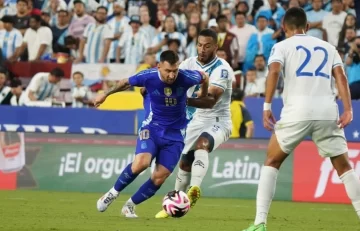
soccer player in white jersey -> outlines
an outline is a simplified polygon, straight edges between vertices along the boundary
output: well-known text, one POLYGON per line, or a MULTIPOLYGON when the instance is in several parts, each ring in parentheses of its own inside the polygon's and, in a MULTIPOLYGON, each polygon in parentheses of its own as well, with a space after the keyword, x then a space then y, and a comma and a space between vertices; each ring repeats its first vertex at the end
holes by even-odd
MULTIPOLYGON (((185 141, 185 145, 180 163, 175 185, 175 190, 185 191, 189 186, 188 195, 191 202, 191 208, 195 205, 201 194, 200 186, 209 166, 209 159, 208 155, 213 151, 221 144, 228 140, 232 127, 230 108, 232 89, 232 84, 234 77, 233 71, 229 64, 223 59, 216 57, 217 43, 217 33, 209 29, 205 29, 199 33, 197 46, 198 56, 189 58, 183 61, 180 65, 180 69, 186 69, 203 71, 209 74, 210 78, 208 93, 208 97, 200 98, 188 98, 188 105, 197 108, 193 116, 187 127, 185 141), (209 107, 213 109, 199 109, 209 107)), ((154 217, 159 218, 167 218, 168 216, 163 209, 154 217)))
POLYGON ((335 47, 326 42, 305 34, 308 28, 306 14, 303 9, 296 7, 288 9, 283 20, 283 26, 287 39, 274 45, 268 62, 269 68, 267 79, 263 118, 264 128, 274 132, 269 142, 266 160, 262 169, 257 192, 256 211, 255 223, 243 231, 266 231, 266 224, 271 202, 275 192, 276 182, 280 166, 286 158, 306 136, 311 136, 318 148, 319 154, 325 158, 330 158, 332 163, 344 185, 347 193, 352 202, 358 216, 360 217, 360 179, 350 165, 347 156, 348 149, 343 129, 352 121, 352 108, 347 79, 344 70, 342 61, 335 47), (279 76, 280 71, 284 71, 284 89, 283 96, 284 106, 282 110, 280 120, 276 122, 271 111, 271 103, 279 76), (343 103, 344 113, 339 117, 337 104, 335 100, 335 81, 343 103))

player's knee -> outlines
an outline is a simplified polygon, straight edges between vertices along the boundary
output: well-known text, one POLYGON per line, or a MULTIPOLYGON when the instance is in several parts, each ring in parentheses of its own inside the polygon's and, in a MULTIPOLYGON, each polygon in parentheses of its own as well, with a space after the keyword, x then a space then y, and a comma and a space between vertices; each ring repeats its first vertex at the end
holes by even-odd
POLYGON ((195 149, 198 150, 200 149, 205 150, 208 152, 211 152, 214 146, 214 141, 213 137, 209 134, 205 132, 198 138, 198 139, 195 146, 195 149))
POLYGON ((181 160, 179 163, 179 168, 184 171, 189 172, 191 172, 191 167, 193 166, 189 163, 185 161, 181 160))
POLYGON ((170 175, 172 173, 168 172, 157 172, 155 171, 152 175, 151 180, 152 178, 153 183, 158 186, 162 185, 165 181, 170 175))
POLYGON ((138 174, 140 173, 149 167, 151 162, 151 155, 149 156, 145 154, 138 154, 140 155, 136 155, 131 167, 131 169, 134 174, 138 174))
POLYGON ((344 155, 335 156, 337 157, 332 157, 330 158, 333 165, 339 176, 343 175, 346 172, 352 169, 352 168, 349 162, 346 154, 342 154, 344 155))
POLYGON ((283 162, 279 159, 275 157, 267 157, 264 164, 265 166, 269 166, 273 167, 277 169, 279 169, 282 163, 283 162))

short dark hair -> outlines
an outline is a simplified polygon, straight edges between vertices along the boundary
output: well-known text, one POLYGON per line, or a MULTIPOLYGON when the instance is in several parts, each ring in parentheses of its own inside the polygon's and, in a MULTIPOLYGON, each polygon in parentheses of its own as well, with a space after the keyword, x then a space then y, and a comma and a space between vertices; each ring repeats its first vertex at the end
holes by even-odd
POLYGON ((179 58, 178 54, 173 51, 169 50, 165 50, 167 51, 162 52, 160 56, 160 62, 167 62, 171 65, 172 65, 176 64, 179 60, 179 58))
POLYGON ((68 36, 66 36, 64 40, 65 45, 75 45, 77 43, 77 39, 74 37, 70 35, 68 36))
POLYGON ((22 86, 22 83, 20 79, 16 78, 12 79, 10 82, 10 86, 11 88, 15 88, 19 86, 22 86))
POLYGON ((220 14, 216 19, 217 24, 220 20, 226 19, 224 20, 228 20, 226 16, 222 14, 220 14))
POLYGON ((246 19, 246 13, 239 11, 238 10, 235 14, 235 19, 237 15, 243 15, 246 19))
POLYGON ((104 9, 106 12, 107 14, 108 10, 107 8, 103 6, 99 6, 96 11, 101 10, 99 9, 104 9))
POLYGON ((297 29, 304 28, 306 28, 307 24, 307 17, 305 12, 302 8, 298 7, 295 7, 288 9, 285 14, 283 21, 284 21, 284 24, 297 29))
POLYGON ((50 75, 54 76, 58 78, 61 78, 65 76, 64 71, 60 68, 56 67, 58 68, 54 68, 50 73, 50 75))
POLYGON ((176 43, 179 48, 181 44, 179 39, 169 39, 167 43, 167 46, 169 46, 173 43, 176 43))
POLYGON ((85 3, 83 1, 79 0, 75 0, 73 3, 74 7, 76 4, 80 4, 79 3, 85 6, 85 3))
POLYGON ((26 4, 27 5, 28 5, 28 1, 26 0, 17 0, 17 3, 22 2, 26 4))
POLYGON ((84 78, 84 74, 82 73, 83 72, 77 71, 73 73, 72 76, 77 75, 81 75, 82 77, 83 78, 84 78))
POLYGON ((204 29, 200 31, 199 36, 207 37, 211 37, 216 44, 217 42, 218 37, 216 32, 210 29, 204 29))
POLYGON ((41 16, 39 15, 32 15, 31 14, 30 19, 34 19, 36 22, 41 22, 42 20, 41 16))
POLYGON ((2 17, 1 20, 3 23, 9 23, 14 24, 14 17, 9 15, 6 15, 2 17))
POLYGON ((234 100, 238 100, 242 101, 244 97, 244 91, 243 91, 239 89, 233 89, 232 95, 232 99, 234 100))
POLYGON ((264 55, 262 54, 257 54, 254 59, 254 61, 258 58, 260 57, 264 59, 265 62, 266 60, 266 59, 264 55))
POLYGON ((67 10, 61 9, 57 12, 60 13, 66 13, 66 15, 69 15, 69 12, 67 10))
POLYGON ((250 67, 247 71, 247 72, 250 71, 255 71, 256 73, 256 68, 254 67, 250 67))

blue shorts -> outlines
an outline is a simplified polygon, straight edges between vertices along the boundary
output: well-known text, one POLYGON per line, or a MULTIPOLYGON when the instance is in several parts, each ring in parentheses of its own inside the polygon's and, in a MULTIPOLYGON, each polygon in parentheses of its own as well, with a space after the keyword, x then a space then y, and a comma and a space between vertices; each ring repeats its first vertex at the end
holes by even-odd
POLYGON ((177 139, 171 140, 166 137, 164 129, 148 126, 144 126, 139 131, 139 135, 137 141, 135 155, 142 153, 149 153, 152 155, 152 159, 156 158, 156 164, 161 164, 171 172, 173 172, 181 157, 181 154, 184 147, 184 142, 177 139))

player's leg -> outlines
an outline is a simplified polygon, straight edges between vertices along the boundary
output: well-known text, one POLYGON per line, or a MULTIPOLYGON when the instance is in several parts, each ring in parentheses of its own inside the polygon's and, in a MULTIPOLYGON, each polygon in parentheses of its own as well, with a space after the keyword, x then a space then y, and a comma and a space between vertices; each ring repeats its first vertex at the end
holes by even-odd
POLYGON ((336 121, 315 121, 315 130, 313 135, 314 139, 313 139, 317 146, 320 154, 323 157, 329 157, 333 165, 345 187, 346 192, 352 203, 359 218, 360 218, 360 181, 359 177, 354 170, 350 164, 348 157, 348 149, 343 129, 338 128, 336 121))
POLYGON ((199 137, 196 141, 194 147, 194 160, 191 167, 191 176, 190 187, 188 191, 188 195, 191 202, 191 207, 195 206, 196 202, 200 198, 201 194, 200 186, 207 172, 209 165, 209 154, 229 138, 231 131, 231 122, 223 121, 225 122, 216 122, 212 124, 207 123, 203 122, 203 129, 199 137))
POLYGON ((264 165, 261 171, 258 187, 256 198, 256 216, 254 224, 244 231, 265 231, 267 219, 271 203, 275 193, 278 173, 282 164, 287 157, 304 138, 309 133, 311 126, 309 122, 300 122, 298 123, 276 124, 275 128, 275 132, 271 137, 268 146, 267 153, 264 165), (282 142, 286 139, 286 143, 282 142))
POLYGON ((119 176, 113 187, 106 193, 97 201, 97 207, 98 211, 103 212, 107 209, 110 204, 118 197, 119 193, 123 190, 130 184, 134 181, 139 174, 150 166, 152 160, 157 152, 157 148, 153 140, 150 138, 142 140, 138 137, 136 148, 134 161, 127 166, 125 168, 119 176))
POLYGON ((126 202, 122 210, 123 214, 128 217, 137 217, 134 211, 135 205, 137 205, 152 197, 159 190, 161 186, 170 175, 173 171, 177 164, 180 158, 182 150, 184 146, 183 142, 169 141, 167 145, 162 145, 156 156, 156 167, 153 173, 149 179, 140 187, 138 191, 134 193, 132 197, 126 202))

